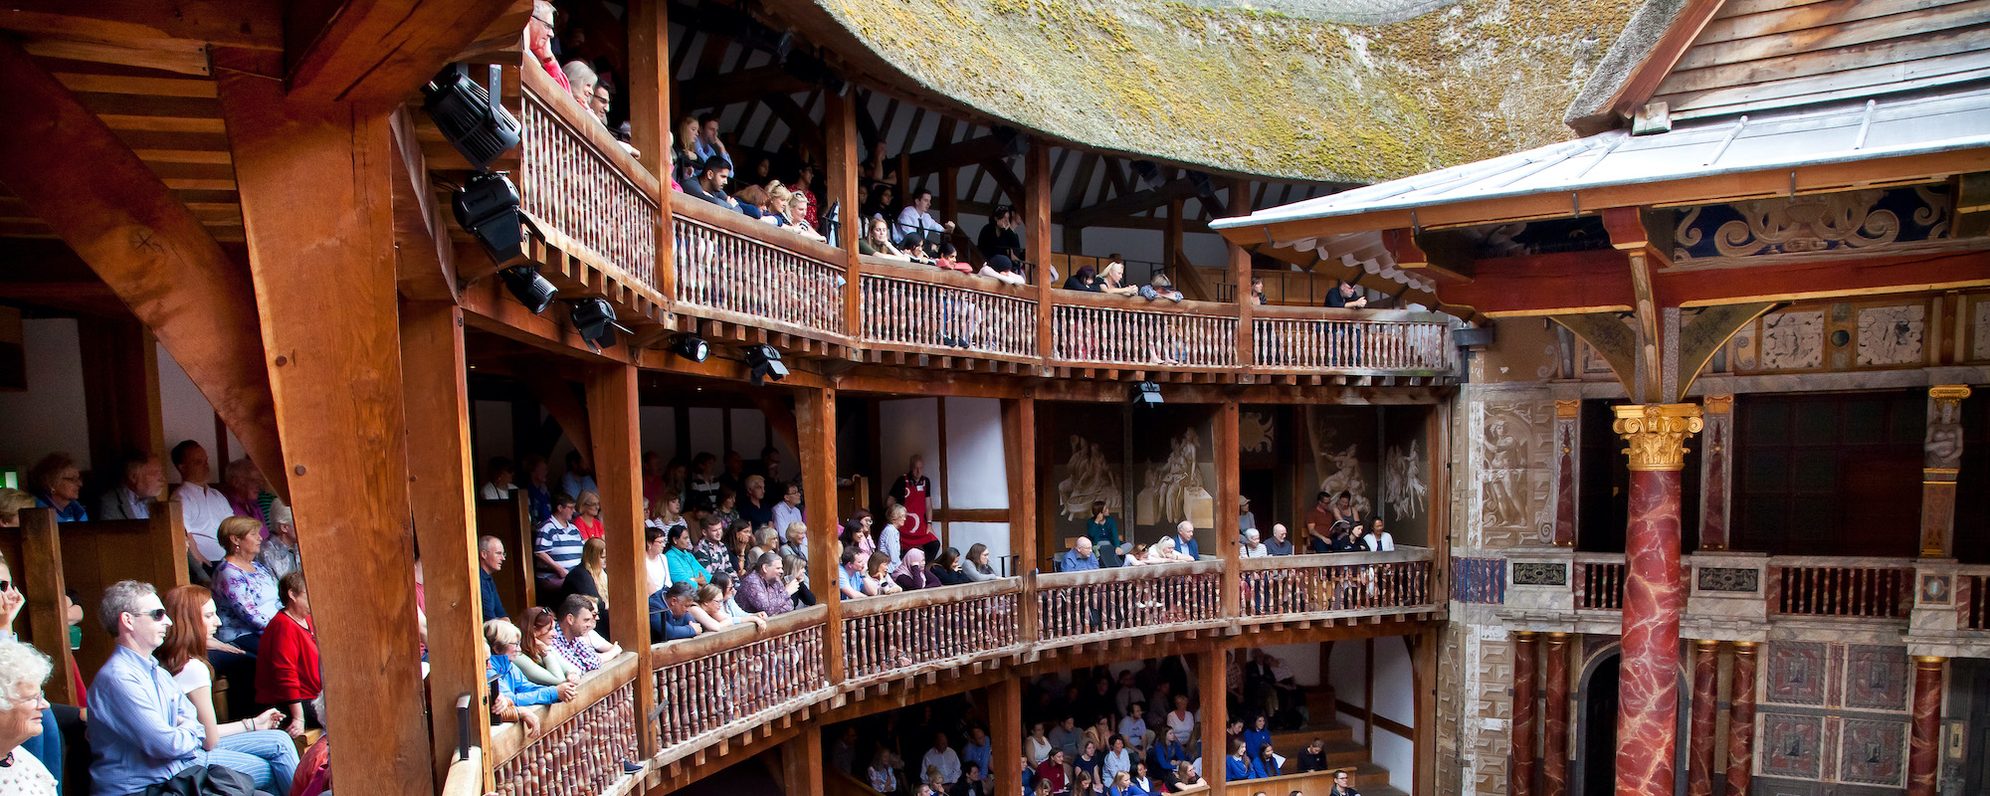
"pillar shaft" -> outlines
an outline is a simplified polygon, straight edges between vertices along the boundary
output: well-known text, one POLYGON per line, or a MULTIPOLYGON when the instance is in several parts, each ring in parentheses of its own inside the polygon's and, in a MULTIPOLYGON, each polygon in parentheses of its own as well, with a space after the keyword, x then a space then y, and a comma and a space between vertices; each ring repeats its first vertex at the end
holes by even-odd
POLYGON ((1963 445, 1963 432, 1961 424, 1961 402, 1971 394, 1970 387, 1963 385, 1940 385, 1930 388, 1924 454, 1921 524, 1921 556, 1925 558, 1949 558, 1953 556, 1955 494, 1963 445))
POLYGON ((1713 796, 1713 786, 1715 711, 1717 697, 1718 667, 1718 641, 1702 639, 1695 641, 1693 656, 1693 691, 1691 707, 1689 746, 1688 796, 1713 796))
POLYGON ((1685 438, 1702 429, 1698 406, 1687 404, 1618 406, 1615 430, 1627 440, 1630 472, 1629 516, 1626 540, 1627 576, 1622 619, 1622 671, 1620 684, 1616 775, 1617 794, 1672 795, 1676 778, 1679 621, 1684 602, 1679 572, 1681 499, 1680 484, 1685 438))
POLYGON ((1547 638, 1544 662, 1546 703, 1543 720, 1544 731, 1543 744, 1544 748, 1540 796, 1568 796, 1569 706, 1570 702, 1568 665, 1571 652, 1568 633, 1549 633, 1547 638))
POLYGON ((1916 657, 1907 788, 1908 796, 1935 796, 1939 763, 1939 743, 1944 659, 1931 656, 1916 657))
POLYGON ((1226 760, 1229 750, 1226 746, 1226 732, 1229 721, 1227 699, 1227 652, 1222 647, 1195 657, 1199 682, 1200 718, 1198 728, 1202 735, 1202 777, 1212 795, 1222 793, 1226 779, 1226 760))
POLYGON ((1537 700, 1536 677, 1538 666, 1539 645, 1536 633, 1523 631, 1515 634, 1515 652, 1514 656, 1512 722, 1509 742, 1512 768, 1508 792, 1509 796, 1532 796, 1536 763, 1535 741, 1537 732, 1537 700))
POLYGON ((1736 642, 1731 677, 1731 691, 1728 736, 1728 759, 1725 796, 1747 796, 1750 790, 1752 775, 1756 682, 1757 646, 1752 642, 1736 642))

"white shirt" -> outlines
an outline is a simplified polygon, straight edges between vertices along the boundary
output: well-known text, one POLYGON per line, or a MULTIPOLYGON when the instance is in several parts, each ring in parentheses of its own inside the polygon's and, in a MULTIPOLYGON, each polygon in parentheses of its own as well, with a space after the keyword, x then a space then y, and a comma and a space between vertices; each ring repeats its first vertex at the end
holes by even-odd
POLYGON ((1166 718, 1166 723, 1169 730, 1174 732, 1178 739, 1192 738, 1196 720, 1194 712, 1177 712, 1171 711, 1166 718))
POLYGON ((928 213, 920 212, 916 206, 909 205, 902 209, 897 219, 894 244, 915 232, 944 232, 944 227, 928 213))
POLYGON ((1364 540, 1369 550, 1377 552, 1395 551, 1395 547, 1392 536, 1389 532, 1385 531, 1378 534, 1371 534, 1365 537, 1364 540))
POLYGON ((1241 544, 1241 558, 1255 558, 1266 557, 1269 555, 1268 550, 1264 544, 1260 543, 1254 545, 1250 544, 1241 544))
POLYGON ((197 483, 183 483, 173 493, 174 499, 181 502, 183 525, 192 543, 196 545, 201 555, 210 561, 220 561, 226 554, 218 540, 218 528, 221 522, 234 514, 226 496, 218 490, 197 483))
POLYGON ((481 500, 491 501, 510 500, 515 486, 501 489, 491 482, 486 482, 481 488, 479 495, 481 500))
POLYGON ((804 521, 803 513, 799 507, 789 506, 784 500, 774 505, 772 509, 773 526, 782 538, 786 538, 787 528, 793 523, 804 521))
POLYGON ((953 783, 959 781, 962 775, 959 757, 953 749, 949 748, 945 750, 931 749, 922 757, 919 773, 922 778, 928 768, 938 768, 942 783, 953 783))
POLYGON ((180 688, 183 695, 190 694, 194 691, 204 687, 212 687, 212 674, 207 665, 195 660, 189 660, 178 674, 173 675, 173 680, 180 688))
POLYGON ((17 748, 12 753, 12 765, 0 768, 0 793, 15 794, 19 796, 53 796, 57 793, 55 780, 42 763, 27 751, 17 748))

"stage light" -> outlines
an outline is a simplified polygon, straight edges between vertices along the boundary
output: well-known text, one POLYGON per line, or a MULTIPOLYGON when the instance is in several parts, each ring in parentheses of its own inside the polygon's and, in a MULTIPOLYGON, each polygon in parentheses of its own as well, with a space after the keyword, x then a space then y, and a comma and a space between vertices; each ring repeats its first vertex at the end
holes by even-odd
POLYGON ((703 363, 710 355, 710 345, 705 339, 693 334, 687 334, 678 338, 673 347, 675 353, 695 363, 703 363))
POLYGON ((525 258, 524 218, 520 211, 520 199, 515 187, 502 173, 484 172, 472 176, 455 193, 452 199, 453 214, 459 225, 474 236, 500 270, 521 263, 525 258))
POLYGON ((1158 406, 1164 403, 1159 385, 1152 381, 1142 381, 1136 385, 1130 396, 1130 402, 1135 406, 1144 406, 1149 407, 1158 406))
POLYGON ((477 170, 482 171, 492 162, 521 142, 521 124, 501 103, 501 73, 498 65, 489 65, 489 89, 470 78, 467 64, 452 64, 445 67, 423 87, 424 109, 448 142, 477 170))
POLYGON ((499 272, 500 279, 516 299, 535 315, 543 313, 556 297, 557 289, 552 283, 540 274, 534 265, 518 265, 499 272))
POLYGON ((765 380, 770 378, 774 381, 780 381, 788 375, 789 369, 782 363, 780 351, 769 345, 761 344, 746 347, 745 352, 745 360, 749 367, 749 381, 754 386, 762 386, 765 380))
POLYGON ((615 329, 629 334, 631 332, 617 323, 613 306, 605 298, 594 297, 570 301, 570 318, 577 333, 590 346, 596 350, 616 344, 615 329))

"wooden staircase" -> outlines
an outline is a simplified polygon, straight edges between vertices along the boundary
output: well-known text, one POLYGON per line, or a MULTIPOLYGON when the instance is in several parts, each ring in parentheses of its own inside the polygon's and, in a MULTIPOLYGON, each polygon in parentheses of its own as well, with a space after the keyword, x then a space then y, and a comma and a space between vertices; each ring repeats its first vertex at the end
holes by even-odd
POLYGON ((1389 785, 1390 771, 1374 762, 1369 747, 1354 739, 1354 728, 1341 723, 1336 711, 1334 691, 1324 685, 1306 690, 1307 709, 1312 720, 1308 728, 1276 733, 1272 735, 1272 747, 1287 759, 1285 774, 1295 772, 1297 757, 1315 737, 1324 741, 1328 765, 1333 768, 1347 768, 1353 772, 1353 785, 1366 796, 1409 796, 1403 791, 1389 785))

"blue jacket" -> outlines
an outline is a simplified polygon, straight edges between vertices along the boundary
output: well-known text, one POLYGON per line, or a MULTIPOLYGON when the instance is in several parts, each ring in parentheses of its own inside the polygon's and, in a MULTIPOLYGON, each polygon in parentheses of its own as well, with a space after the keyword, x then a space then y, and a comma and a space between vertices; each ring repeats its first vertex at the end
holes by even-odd
POLYGON ((490 573, 479 567, 480 577, 480 598, 483 621, 500 618, 509 618, 490 573))
POLYGON ((1099 558, 1096 552, 1090 556, 1080 558, 1075 549, 1066 551, 1059 559, 1059 571, 1068 572, 1094 570, 1099 568, 1099 558))
POLYGON ((1226 781, 1233 782, 1254 779, 1264 778, 1263 770, 1256 760, 1240 760, 1235 757, 1225 757, 1226 781))
POLYGON ((487 678, 497 682, 500 694, 511 699, 514 705, 523 706, 548 705, 558 701, 558 691, 556 686, 540 686, 528 680, 508 656, 492 656, 488 659, 487 678))
POLYGON ((1158 776, 1165 772, 1170 773, 1174 772, 1178 762, 1191 759, 1182 744, 1178 742, 1171 744, 1164 740, 1153 744, 1149 749, 1148 756, 1150 767, 1154 769, 1151 773, 1158 776))
POLYGON ((1185 553, 1191 557, 1199 560, 1199 546, 1197 542, 1193 540, 1183 540, 1178 534, 1175 538, 1176 549, 1181 552, 1185 553))
POLYGON ((1260 759, 1260 750, 1271 742, 1271 734, 1269 730, 1248 729, 1243 732, 1241 736, 1246 745, 1247 753, 1250 758, 1255 761, 1260 759))

